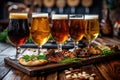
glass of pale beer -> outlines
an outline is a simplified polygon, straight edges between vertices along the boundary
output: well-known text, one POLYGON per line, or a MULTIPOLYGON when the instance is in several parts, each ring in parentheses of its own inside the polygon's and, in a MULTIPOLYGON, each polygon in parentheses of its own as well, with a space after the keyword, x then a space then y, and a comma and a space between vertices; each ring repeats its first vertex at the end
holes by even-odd
POLYGON ((69 28, 69 32, 70 36, 73 40, 74 42, 74 49, 77 49, 78 47, 78 43, 81 39, 82 41, 82 39, 84 35, 84 27, 85 29, 84 24, 84 16, 82 15, 75 14, 73 15, 69 15, 70 24, 69 28))
POLYGON ((52 22, 51 33, 53 38, 56 42, 58 45, 58 51, 62 51, 62 45, 68 38, 69 32, 68 19, 68 15, 64 14, 53 14, 52 17, 52 22))
POLYGON ((9 57, 13 60, 17 60, 18 56, 21 52, 21 51, 20 47, 26 42, 29 37, 29 33, 28 18, 28 14, 26 13, 10 13, 9 16, 10 21, 9 19, 8 32, 8 37, 11 42, 15 47, 16 45, 16 55, 11 57, 9 57))
POLYGON ((33 41, 38 47, 38 54, 42 53, 41 52, 42 46, 43 45, 48 41, 50 34, 49 18, 47 13, 33 13, 32 16, 31 30, 31 36, 33 41))
POLYGON ((99 34, 100 30, 98 17, 100 16, 97 15, 85 15, 85 21, 84 19, 85 24, 84 22, 85 26, 85 36, 88 41, 88 47, 90 47, 91 42, 97 38, 99 34))

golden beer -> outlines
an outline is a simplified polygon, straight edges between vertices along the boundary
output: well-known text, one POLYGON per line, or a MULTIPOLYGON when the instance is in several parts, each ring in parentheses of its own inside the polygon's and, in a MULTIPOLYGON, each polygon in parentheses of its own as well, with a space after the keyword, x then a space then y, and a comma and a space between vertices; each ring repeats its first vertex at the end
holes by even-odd
POLYGON ((72 15, 70 15, 70 22, 69 33, 72 39, 76 42, 77 42, 83 38, 84 34, 84 21, 82 15, 80 18, 79 16, 77 17, 78 16, 72 17, 72 15))
POLYGON ((100 29, 99 26, 98 15, 85 15, 85 35, 88 40, 91 41, 97 38, 99 34, 100 29))
POLYGON ((32 20, 31 31, 32 41, 33 39, 34 43, 38 45, 39 46, 43 45, 44 44, 48 41, 50 33, 49 21, 48 14, 33 14, 32 16, 32 20))

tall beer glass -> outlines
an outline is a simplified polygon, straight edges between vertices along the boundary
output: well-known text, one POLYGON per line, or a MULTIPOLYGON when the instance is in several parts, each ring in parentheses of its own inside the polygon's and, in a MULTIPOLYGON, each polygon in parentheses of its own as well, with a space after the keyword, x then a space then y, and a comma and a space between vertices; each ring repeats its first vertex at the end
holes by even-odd
POLYGON ((62 51, 62 45, 68 38, 69 31, 68 22, 68 15, 65 15, 61 14, 63 15, 57 14, 53 14, 52 17, 52 22, 51 33, 53 37, 53 39, 57 42, 58 46, 58 51, 62 51))
POLYGON ((16 56, 10 57, 11 59, 16 60, 17 60, 18 56, 19 53, 20 55, 20 46, 22 46, 28 38, 29 37, 29 33, 28 18, 28 14, 26 13, 10 13, 9 16, 10 21, 9 19, 8 32, 8 37, 11 42, 15 47, 16 45, 16 56))
POLYGON ((100 27, 99 26, 98 15, 85 15, 85 35, 89 43, 88 46, 89 48, 90 46, 91 41, 95 40, 98 36, 99 35, 100 27))
POLYGON ((75 14, 76 15, 70 15, 69 18, 70 22, 69 33, 71 37, 74 41, 74 49, 77 49, 78 47, 78 41, 79 41, 83 38, 84 34, 84 16, 83 15, 79 15, 75 14))
POLYGON ((31 32, 31 36, 33 41, 38 47, 38 54, 42 53, 41 52, 42 46, 43 45, 48 41, 50 34, 49 20, 48 15, 47 13, 40 13, 42 14, 37 13, 33 13, 32 16, 31 32))

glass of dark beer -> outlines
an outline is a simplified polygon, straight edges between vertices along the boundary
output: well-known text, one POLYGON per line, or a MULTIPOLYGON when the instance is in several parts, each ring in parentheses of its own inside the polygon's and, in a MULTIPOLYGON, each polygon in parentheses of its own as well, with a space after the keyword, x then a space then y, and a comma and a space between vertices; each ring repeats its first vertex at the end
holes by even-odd
POLYGON ((82 39, 84 35, 84 27, 85 29, 84 24, 84 16, 83 15, 73 14, 74 15, 69 15, 70 24, 69 28, 69 32, 70 36, 73 40, 74 42, 74 49, 77 49, 78 47, 78 41, 82 40, 82 39))
POLYGON ((59 52, 62 51, 62 45, 68 38, 69 33, 68 20, 68 15, 63 14, 65 15, 61 14, 53 14, 52 17, 52 22, 51 33, 53 37, 53 39, 57 42, 58 46, 58 50, 59 52))
POLYGON ((10 21, 9 19, 8 32, 8 37, 11 42, 15 47, 16 45, 16 55, 11 57, 9 57, 13 60, 17 60, 18 56, 20 53, 20 48, 26 41, 29 37, 29 33, 28 18, 28 14, 26 13, 10 13, 9 16, 10 21))

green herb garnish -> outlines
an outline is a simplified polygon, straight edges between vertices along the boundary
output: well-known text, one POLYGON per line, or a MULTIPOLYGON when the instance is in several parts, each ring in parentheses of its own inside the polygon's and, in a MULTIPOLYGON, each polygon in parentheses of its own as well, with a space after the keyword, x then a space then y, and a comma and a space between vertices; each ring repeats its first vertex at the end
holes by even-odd
POLYGON ((32 60, 38 60, 42 59, 46 60, 46 58, 47 60, 46 55, 24 55, 23 58, 24 58, 26 62, 32 60))
POLYGON ((26 62, 30 60, 30 56, 28 55, 24 55, 23 58, 24 58, 26 62))
POLYGON ((62 60, 59 62, 57 63, 70 63, 75 62, 73 63, 80 62, 78 61, 85 59, 83 58, 64 58, 66 59, 62 60))
POLYGON ((35 57, 39 60, 42 59, 44 59, 46 60, 47 59, 46 56, 47 55, 39 55, 35 57))
POLYGON ((115 51, 106 49, 104 49, 103 51, 102 49, 101 55, 109 55, 115 53, 115 51))

